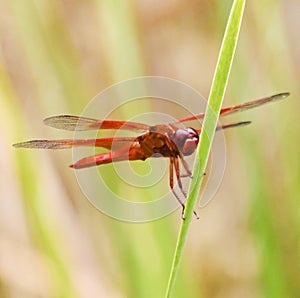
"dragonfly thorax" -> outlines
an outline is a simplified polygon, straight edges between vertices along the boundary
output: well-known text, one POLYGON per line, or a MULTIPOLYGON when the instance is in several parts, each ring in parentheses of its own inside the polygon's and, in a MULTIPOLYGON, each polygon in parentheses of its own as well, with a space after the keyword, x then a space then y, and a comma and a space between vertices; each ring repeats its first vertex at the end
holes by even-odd
POLYGON ((185 129, 180 129, 176 130, 176 131, 172 137, 172 140, 176 145, 182 154, 185 156, 191 155, 195 150, 197 147, 199 139, 199 136, 197 132, 192 128, 189 128, 185 129))

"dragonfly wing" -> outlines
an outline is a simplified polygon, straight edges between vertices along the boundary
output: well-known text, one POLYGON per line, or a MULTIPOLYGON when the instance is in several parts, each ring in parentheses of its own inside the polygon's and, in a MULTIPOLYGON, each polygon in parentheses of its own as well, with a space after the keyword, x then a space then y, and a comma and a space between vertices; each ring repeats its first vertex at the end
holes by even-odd
MULTIPOLYGON (((271 96, 266 97, 251 101, 240 104, 234 106, 222 108, 220 112, 220 116, 230 115, 230 114, 254 108, 269 102, 273 102, 275 101, 284 99, 290 95, 290 93, 286 92, 285 93, 281 93, 271 96)), ((205 113, 201 113, 199 114, 190 116, 179 120, 175 122, 173 124, 200 119, 204 119, 205 113)))
POLYGON ((251 121, 244 121, 240 122, 232 123, 229 124, 219 125, 216 127, 216 131, 221 130, 223 130, 229 128, 237 127, 241 126, 245 126, 251 124, 251 121))
POLYGON ((287 93, 282 93, 271 96, 266 97, 251 101, 240 104, 234 106, 221 109, 220 115, 225 116, 233 113, 242 111, 258 107, 269 102, 273 102, 275 101, 284 99, 290 95, 290 94, 286 92, 287 93))
POLYGON ((131 144, 135 139, 135 137, 122 137, 118 138, 107 138, 85 139, 74 139, 52 140, 34 140, 18 143, 13 145, 14 147, 21 148, 46 149, 67 149, 75 146, 79 147, 90 146, 106 148, 106 149, 117 148, 126 144, 131 144))
POLYGON ((149 130, 150 126, 141 123, 124 121, 114 120, 101 120, 90 118, 76 116, 66 115, 57 115, 59 116, 54 116, 44 119, 44 123, 49 126, 59 129, 73 131, 77 130, 78 131, 94 130, 101 129, 114 129, 135 130, 139 131, 144 130, 149 130))
MULTIPOLYGON (((231 123, 229 124, 219 125, 216 127, 216 131, 223 130, 229 128, 237 127, 241 126, 245 126, 251 124, 251 121, 243 121, 241 122, 231 123)), ((200 129, 195 129, 198 133, 198 135, 201 131, 201 127, 200 129)))
POLYGON ((41 149, 63 149, 72 147, 72 142, 74 141, 70 139, 66 140, 32 140, 24 142, 13 144, 14 147, 18 148, 22 148, 41 149))

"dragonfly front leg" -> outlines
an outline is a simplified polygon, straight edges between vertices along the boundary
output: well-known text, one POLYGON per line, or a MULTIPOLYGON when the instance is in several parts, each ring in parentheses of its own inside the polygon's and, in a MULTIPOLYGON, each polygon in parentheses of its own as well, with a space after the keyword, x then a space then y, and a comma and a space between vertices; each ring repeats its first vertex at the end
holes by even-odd
POLYGON ((172 157, 170 157, 169 174, 169 185, 171 189, 173 194, 182 207, 182 217, 183 221, 185 219, 184 216, 185 205, 181 200, 176 192, 175 193, 174 186, 174 179, 173 181, 174 175, 174 158, 172 157))
MULTIPOLYGON (((179 176, 182 178, 187 178, 185 177, 193 178, 192 173, 189 168, 188 164, 187 163, 184 159, 182 155, 181 158, 180 156, 183 166, 185 169, 187 173, 179 176)), ((203 176, 207 175, 206 174, 204 171, 203 176)))
MULTIPOLYGON (((170 186, 173 192, 173 193, 182 206, 182 217, 183 221, 185 219, 184 216, 185 205, 180 199, 176 193, 173 188, 173 167, 175 168, 175 172, 178 184, 178 186, 185 198, 187 198, 187 195, 183 188, 181 179, 180 174, 179 162, 177 157, 171 157, 170 160, 170 186)), ((193 212, 197 219, 199 219, 199 218, 198 214, 194 211, 193 212)))
POLYGON ((182 163, 183 166, 186 172, 186 174, 180 176, 183 177, 188 177, 192 178, 192 173, 187 162, 184 160, 183 156, 180 156, 182 163))

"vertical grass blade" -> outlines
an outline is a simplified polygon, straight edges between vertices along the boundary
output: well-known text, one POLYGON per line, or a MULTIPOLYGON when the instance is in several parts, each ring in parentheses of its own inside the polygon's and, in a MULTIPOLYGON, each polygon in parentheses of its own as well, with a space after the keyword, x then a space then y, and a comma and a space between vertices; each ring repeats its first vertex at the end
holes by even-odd
POLYGON ((202 182, 209 154, 217 124, 218 118, 226 88, 236 47, 242 19, 246 0, 235 0, 232 6, 231 12, 228 21, 220 51, 218 60, 211 89, 205 116, 198 146, 193 174, 193 178, 190 187, 184 215, 185 219, 182 223, 179 234, 175 251, 171 270, 167 289, 166 293, 166 297, 172 297, 177 275, 185 244, 189 226, 193 215, 194 206, 195 206, 202 182))

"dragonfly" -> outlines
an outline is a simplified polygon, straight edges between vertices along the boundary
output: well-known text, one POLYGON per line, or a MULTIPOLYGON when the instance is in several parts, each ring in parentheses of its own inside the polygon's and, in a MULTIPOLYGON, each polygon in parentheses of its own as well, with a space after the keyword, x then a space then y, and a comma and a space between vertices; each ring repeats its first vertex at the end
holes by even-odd
MULTIPOLYGON (((64 149, 79 146, 91 146, 100 147, 110 150, 106 152, 85 157, 70 165, 71 168, 80 169, 127 160, 145 160, 149 158, 162 157, 169 158, 169 187, 182 208, 182 217, 184 220, 185 201, 187 194, 183 188, 182 177, 192 177, 192 173, 185 158, 195 152, 199 141, 199 136, 201 132, 201 128, 195 128, 191 127, 183 128, 177 126, 187 122, 205 118, 205 112, 200 114, 192 115, 168 124, 149 125, 142 123, 119 120, 101 120, 84 117, 68 115, 60 115, 54 116, 44 119, 44 124, 57 129, 72 131, 105 130, 119 130, 135 131, 141 134, 135 137, 109 137, 85 139, 38 140, 33 140, 12 144, 17 148, 52 149, 64 149), (174 176, 181 194, 180 196, 174 188, 174 176), (181 168, 185 169, 185 174, 181 174, 181 168), (181 198, 183 194, 184 199, 181 198)), ((289 92, 285 92, 262 98, 223 108, 220 111, 220 116, 226 116, 235 113, 258 107, 264 104, 284 99, 289 96, 289 92)), ((248 125, 252 121, 242 121, 217 126, 216 131, 248 125)), ((198 214, 194 211, 195 216, 198 218, 198 214)))

